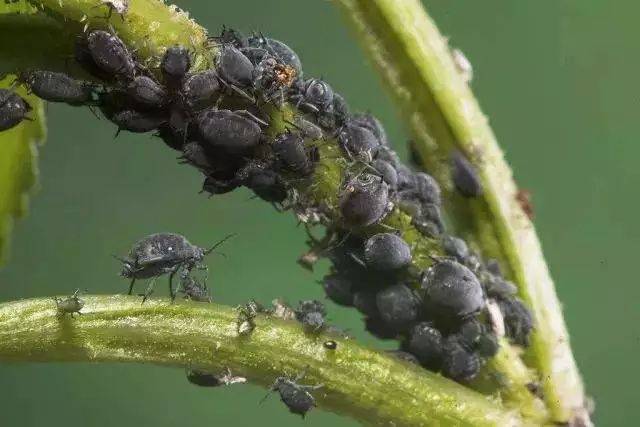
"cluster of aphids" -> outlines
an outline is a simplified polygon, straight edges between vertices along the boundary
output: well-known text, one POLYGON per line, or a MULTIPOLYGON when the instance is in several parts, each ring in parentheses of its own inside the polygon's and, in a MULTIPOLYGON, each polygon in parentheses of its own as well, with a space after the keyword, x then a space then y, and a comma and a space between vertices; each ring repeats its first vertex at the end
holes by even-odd
MULTIPOLYGON (((181 152, 181 159, 201 171, 204 176, 203 190, 212 194, 224 194, 240 186, 247 186, 259 197, 280 207, 293 209, 307 225, 322 224, 328 228, 328 236, 302 259, 309 265, 316 256, 327 256, 334 265, 323 283, 327 296, 339 305, 354 306, 365 315, 367 329, 380 338, 400 340, 402 350, 414 356, 420 364, 461 382, 475 378, 483 362, 498 350, 497 337, 504 335, 519 345, 526 346, 533 326, 532 316, 515 294, 515 287, 503 277, 495 263, 484 263, 462 240, 446 234, 441 212, 440 187, 429 174, 411 171, 389 146, 382 124, 370 114, 351 114, 344 99, 323 80, 303 77, 302 65, 296 53, 282 42, 259 35, 248 37, 227 28, 213 41, 213 69, 191 72, 191 53, 180 45, 167 49, 155 74, 143 66, 116 34, 95 29, 79 36, 75 60, 101 84, 76 81, 63 73, 33 71, 21 74, 20 79, 35 95, 50 101, 98 107, 121 130, 156 133, 168 146, 181 152), (319 161, 320 144, 338 143, 345 165, 336 207, 297 198, 299 183, 311 178, 319 161), (382 222, 396 208, 412 217, 412 226, 431 241, 439 242, 446 257, 434 257, 432 266, 425 271, 415 271, 411 247, 398 232, 382 222), (296 107, 295 118, 285 126, 286 130, 274 135, 269 122, 285 104, 296 107)), ((464 197, 479 197, 483 190, 470 162, 459 152, 451 158, 453 184, 464 197)), ((29 104, 8 90, 0 93, 0 130, 10 128, 26 117, 29 104)), ((299 315, 310 328, 322 323, 320 310, 299 315)), ((253 328, 253 311, 246 309, 243 330, 253 328)), ((196 288, 186 273, 182 289, 196 288)))

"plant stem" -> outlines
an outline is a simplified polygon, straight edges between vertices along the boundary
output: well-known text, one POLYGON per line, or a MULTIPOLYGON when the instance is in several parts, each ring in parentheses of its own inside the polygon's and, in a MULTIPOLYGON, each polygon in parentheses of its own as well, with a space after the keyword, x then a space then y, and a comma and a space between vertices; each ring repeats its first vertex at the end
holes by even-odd
POLYGON ((533 226, 515 200, 517 188, 492 131, 476 100, 454 63, 446 40, 426 13, 419 0, 336 0, 360 37, 363 46, 385 79, 385 83, 401 107, 415 138, 415 147, 425 167, 436 177, 447 192, 448 209, 461 233, 469 240, 475 241, 484 256, 498 259, 506 272, 518 284, 520 294, 532 310, 537 324, 530 345, 524 359, 536 370, 542 384, 545 399, 554 421, 561 422, 578 419, 588 424, 589 417, 585 409, 583 384, 570 348, 569 337, 562 315, 561 308, 533 226), (481 197, 468 200, 454 193, 450 175, 450 159, 453 150, 459 150, 466 155, 479 173, 484 191, 481 197))
POLYGON ((521 425, 521 421, 515 413, 503 410, 496 402, 442 377, 388 356, 362 347, 351 340, 330 336, 339 344, 335 351, 324 349, 323 343, 329 336, 305 334, 299 324, 261 315, 256 319, 256 329, 248 336, 237 336, 237 313, 231 308, 215 304, 179 303, 172 304, 164 300, 153 300, 141 306, 139 297, 113 296, 86 296, 82 315, 58 317, 55 304, 51 299, 34 299, 0 304, 0 361, 80 361, 152 363, 169 366, 195 366, 216 372, 228 368, 236 375, 242 375, 263 386, 269 386, 276 377, 284 374, 292 376, 305 371, 305 384, 324 384, 323 388, 314 393, 320 407, 372 424, 415 425, 443 425, 504 426, 521 425))

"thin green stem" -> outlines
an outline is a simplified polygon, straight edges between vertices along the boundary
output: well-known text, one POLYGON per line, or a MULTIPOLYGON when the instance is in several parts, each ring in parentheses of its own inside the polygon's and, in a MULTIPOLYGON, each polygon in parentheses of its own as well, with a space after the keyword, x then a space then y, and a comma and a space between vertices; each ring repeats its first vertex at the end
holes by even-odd
POLYGON ((172 304, 163 300, 153 300, 141 306, 139 298, 122 296, 86 296, 82 315, 58 317, 55 302, 50 299, 34 299, 0 304, 0 362, 47 361, 85 361, 151 363, 169 366, 195 366, 215 372, 228 368, 236 375, 241 375, 258 384, 268 386, 280 375, 293 375, 306 371, 304 383, 325 385, 314 394, 319 406, 327 410, 352 417, 364 423, 413 426, 423 425, 513 426, 523 424, 515 413, 504 410, 496 403, 475 392, 435 374, 356 344, 353 340, 331 336, 339 344, 336 350, 326 350, 322 344, 329 336, 305 334, 299 324, 261 315, 256 320, 256 328, 249 336, 239 336, 237 332, 237 313, 233 309, 215 304, 179 303, 172 304))
POLYGON ((569 337, 562 315, 561 308, 533 226, 515 200, 517 189, 510 170, 491 130, 473 95, 453 61, 449 46, 418 0, 337 0, 351 24, 357 31, 363 46, 383 76, 386 84, 402 109, 415 138, 414 146, 425 166, 439 181, 446 192, 447 210, 452 216, 458 231, 476 244, 484 256, 497 258, 509 276, 518 284, 521 296, 532 309, 536 323, 531 345, 526 351, 525 359, 536 371, 542 384, 545 399, 554 421, 563 422, 576 419, 589 423, 585 407, 583 384, 570 348, 569 337), (453 191, 450 168, 452 150, 459 150, 467 156, 478 171, 484 190, 483 196, 473 199, 464 199, 453 191))

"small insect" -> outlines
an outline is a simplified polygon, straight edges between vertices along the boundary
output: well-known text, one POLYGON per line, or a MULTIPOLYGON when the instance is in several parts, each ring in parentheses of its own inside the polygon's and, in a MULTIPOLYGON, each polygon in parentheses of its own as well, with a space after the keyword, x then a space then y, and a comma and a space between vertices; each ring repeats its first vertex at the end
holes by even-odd
POLYGON ((87 48, 96 66, 107 74, 119 77, 133 78, 136 66, 133 58, 124 43, 118 36, 102 30, 92 30, 87 36, 87 48))
POLYGON ((121 276, 131 279, 128 295, 131 295, 136 279, 154 278, 144 296, 145 301, 152 291, 155 278, 165 274, 169 274, 169 289, 171 297, 176 298, 172 283, 173 277, 180 269, 184 269, 187 273, 194 268, 207 269, 201 263, 205 256, 234 235, 227 236, 208 249, 201 248, 191 244, 184 236, 174 233, 156 233, 148 236, 135 243, 126 258, 118 258, 122 263, 121 276))
POLYGON ((428 312, 446 319, 463 319, 481 310, 485 304, 483 289, 476 275, 465 266, 455 261, 454 260, 437 260, 433 266, 429 268, 423 276, 421 288, 426 306, 428 312))
MULTIPOLYGON (((288 408, 291 413, 300 415, 304 418, 308 411, 316 406, 315 398, 311 395, 310 390, 315 390, 324 386, 322 384, 313 386, 300 384, 298 383, 304 376, 304 372, 294 379, 283 377, 278 377, 270 388, 270 392, 274 390, 278 392, 282 401, 288 408)), ((269 392, 262 400, 263 402, 270 394, 269 392)))
POLYGON ((116 136, 123 130, 124 130, 134 133, 144 133, 152 131, 156 129, 167 121, 167 117, 163 114, 143 112, 129 109, 125 110, 119 111, 107 118, 119 127, 116 136))
POLYGON ((255 328, 255 320, 254 320, 259 313, 264 312, 264 307, 253 299, 250 299, 248 303, 241 306, 235 307, 238 312, 237 324, 236 325, 237 329, 237 333, 242 336, 250 334, 255 328))
POLYGON ((323 343, 323 347, 328 350, 336 350, 338 346, 337 342, 333 340, 328 340, 323 343))
POLYGON ((239 376, 234 376, 228 367, 223 374, 215 374, 205 371, 197 369, 187 369, 186 374, 187 380, 192 384, 203 387, 216 387, 247 383, 247 378, 239 376))
POLYGON ((345 306, 352 306, 354 298, 353 293, 354 284, 350 278, 336 274, 331 274, 323 277, 322 285, 328 298, 337 304, 345 306))
POLYGON ((114 11, 115 12, 120 15, 121 18, 124 22, 124 15, 128 12, 129 4, 129 0, 101 0, 101 4, 107 6, 108 10, 108 14, 106 18, 110 19, 114 11))
POLYGON ((469 198, 478 197, 483 194, 482 184, 475 168, 461 152, 456 150, 452 153, 451 162, 451 175, 455 187, 462 196, 469 198))
POLYGON ((479 372, 481 365, 481 361, 477 355, 465 349, 463 345, 459 343, 454 335, 446 339, 443 348, 443 354, 442 373, 447 377, 459 382, 464 382, 469 381, 476 377, 479 372))
POLYGON ((191 57, 188 50, 182 46, 173 46, 168 48, 163 56, 160 67, 163 76, 166 83, 174 87, 180 84, 191 67, 191 57))
POLYGON ((203 182, 203 186, 201 192, 206 192, 212 195, 229 193, 235 189, 240 185, 237 180, 233 179, 218 179, 212 176, 207 176, 203 182))
POLYGON ((217 60, 216 69, 223 83, 233 91, 243 97, 251 99, 242 89, 251 87, 253 79, 254 70, 254 66, 250 60, 238 49, 231 45, 226 44, 221 47, 217 60))
POLYGON ((349 225, 357 227, 369 226, 378 222, 386 215, 392 206, 389 201, 389 194, 388 185, 379 177, 374 175, 363 173, 354 178, 347 181, 341 194, 339 200, 339 207, 344 221, 349 225))
POLYGON ((162 86, 152 78, 145 76, 137 76, 127 85, 127 92, 134 101, 144 107, 159 108, 163 107, 166 103, 168 99, 168 94, 164 87, 162 86))
POLYGON ((270 314, 275 317, 285 320, 292 320, 296 318, 296 314, 294 310, 286 303, 280 299, 273 299, 272 302, 272 309, 270 310, 270 314))
POLYGON ((421 302, 413 290, 403 284, 397 284, 379 291, 376 295, 376 303, 380 318, 392 329, 399 331, 403 330, 418 318, 420 311, 421 302))
POLYGON ((398 186, 398 174, 396 170, 391 163, 382 159, 376 159, 372 164, 373 169, 380 174, 384 182, 386 182, 390 190, 395 191, 398 186))
POLYGON ((350 116, 349 107, 346 101, 343 96, 338 93, 334 93, 333 106, 333 111, 334 117, 338 126, 341 126, 345 124, 350 116))
POLYGON ((442 245, 443 249, 447 255, 455 258, 459 262, 463 262, 469 255, 469 249, 465 241, 459 238, 450 235, 442 236, 442 245))
POLYGON ((375 157, 380 147, 380 141, 370 129, 366 127, 357 124, 352 121, 348 121, 338 132, 338 141, 343 149, 351 159, 357 160, 368 163, 375 157))
POLYGON ((288 192, 278 173, 263 163, 257 162, 251 162, 238 173, 238 177, 245 186, 253 191, 260 198, 271 203, 282 203, 288 198, 288 192))
POLYGON ((26 119, 28 120, 27 113, 31 111, 31 107, 27 101, 12 91, 7 89, 0 89, 0 131, 4 131, 12 128, 16 126, 26 119))
POLYGON ((209 159, 209 156, 205 150, 200 143, 193 141, 193 142, 186 143, 182 149, 181 163, 187 163, 195 167, 203 172, 211 171, 213 167, 209 159))
POLYGON ((279 103, 279 105, 283 104, 285 100, 285 92, 291 86, 295 79, 296 75, 295 71, 292 67, 279 63, 274 57, 267 57, 258 63, 254 70, 252 77, 254 89, 262 94, 262 98, 267 102, 274 101, 279 103))
POLYGON ((193 278, 183 272, 181 275, 180 286, 180 292, 184 295, 185 299, 187 299, 198 302, 211 302, 211 297, 209 291, 205 282, 200 283, 193 278))
POLYGON ((258 145, 262 137, 262 131, 258 119, 244 110, 238 111, 209 109, 200 113, 196 119, 196 124, 203 142, 210 145, 215 148, 221 148, 234 153, 244 152, 258 145))
POLYGON ((389 146, 387 137, 386 132, 382 124, 375 116, 370 113, 365 113, 361 114, 354 115, 351 119, 352 122, 360 126, 362 126, 370 130, 376 137, 381 145, 389 146))
POLYGON ((54 297, 53 299, 55 302, 59 317, 69 313, 73 319, 74 313, 81 314, 80 310, 85 306, 84 300, 78 297, 80 290, 77 288, 73 295, 69 297, 63 298, 54 297))
POLYGON ((324 306, 320 301, 314 300, 307 300, 303 301, 300 301, 298 306, 295 310, 295 316, 298 321, 302 323, 304 329, 308 332, 317 332, 325 326, 325 322, 326 310, 324 306))
POLYGON ((531 220, 533 220, 535 216, 534 206, 532 200, 532 194, 529 190, 523 189, 518 189, 515 197, 517 202, 527 217, 531 220))
POLYGON ((517 297, 511 297, 509 298, 499 298, 497 301, 503 316, 506 336, 512 340, 516 344, 527 348, 529 344, 530 335, 534 327, 534 322, 531 313, 517 297))
POLYGON ((81 105, 90 104, 93 100, 94 89, 92 85, 74 79, 64 73, 40 70, 22 73, 19 78, 24 81, 31 91, 41 99, 52 102, 64 102, 71 105, 81 105))
POLYGON ((209 70, 193 74, 186 78, 182 86, 182 95, 185 103, 191 110, 196 111, 209 107, 215 104, 220 95, 220 82, 217 73, 213 70, 209 70))
POLYGON ((333 89, 324 81, 317 79, 309 79, 303 82, 301 80, 295 89, 294 94, 290 96, 296 107, 300 107, 307 111, 314 113, 323 112, 329 110, 331 112, 334 95, 333 89))
POLYGON ((313 170, 313 164, 312 153, 304 145, 304 141, 301 135, 291 132, 285 132, 277 137, 271 146, 276 158, 276 165, 277 169, 291 172, 304 176, 309 175, 313 170))
POLYGON ((367 267, 374 270, 385 271, 389 271, 398 270, 406 267, 410 264, 412 259, 411 250, 409 246, 403 238, 393 233, 379 233, 366 240, 364 247, 364 257, 367 267))

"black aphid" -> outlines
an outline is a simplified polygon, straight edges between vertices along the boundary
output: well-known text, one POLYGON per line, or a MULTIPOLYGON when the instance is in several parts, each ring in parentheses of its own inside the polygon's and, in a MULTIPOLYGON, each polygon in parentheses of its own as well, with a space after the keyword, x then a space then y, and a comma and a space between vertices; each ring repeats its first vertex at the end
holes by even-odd
POLYGON ((333 340, 328 340, 323 343, 323 347, 328 350, 336 350, 338 346, 337 342, 333 340))
POLYGON ((240 185, 238 181, 234 179, 229 180, 219 179, 215 178, 211 176, 207 176, 203 183, 202 192, 206 192, 212 195, 221 194, 225 194, 234 190, 240 185))
POLYGON ((528 346, 531 332, 534 326, 533 318, 530 312, 521 301, 514 297, 509 298, 498 298, 498 304, 503 315, 506 335, 515 343, 522 346, 528 346))
POLYGON ((200 283, 196 280, 187 274, 182 274, 180 282, 180 292, 185 295, 183 296, 187 299, 198 302, 211 302, 211 297, 208 289, 205 282, 200 283))
MULTIPOLYGON (((207 269, 201 263, 205 256, 211 252, 231 236, 226 237, 208 250, 191 244, 184 236, 174 233, 158 233, 147 236, 135 243, 126 258, 120 259, 123 264, 120 275, 131 280, 128 294, 131 294, 136 280, 141 279, 154 278, 169 273, 169 287, 171 296, 175 297, 172 281, 173 277, 180 269, 184 269, 185 274, 195 268, 207 269)), ((145 294, 145 300, 152 291, 153 281, 145 294)))
POLYGON ((391 233, 380 233, 371 237, 365 242, 364 251, 364 256, 367 266, 372 269, 383 271, 398 270, 409 265, 412 259, 410 247, 401 236, 391 233))
POLYGON ((357 114, 352 117, 351 121, 356 124, 367 128, 375 135, 381 145, 388 145, 388 142, 386 132, 383 126, 379 120, 375 116, 370 113, 365 113, 363 114, 357 114))
POLYGON ((304 145, 304 140, 300 134, 292 132, 286 132, 277 137, 271 146, 276 158, 276 167, 281 170, 298 174, 304 176, 309 175, 313 170, 313 162, 310 151, 304 145))
POLYGON ((463 345, 459 343, 455 337, 450 338, 445 341, 443 348, 443 354, 442 373, 446 376, 456 381, 462 382, 471 380, 476 377, 479 372, 481 366, 481 362, 478 356, 474 353, 468 351, 463 345))
POLYGON ((127 85, 127 92, 134 101, 142 106, 154 108, 160 108, 164 106, 168 100, 168 94, 164 87, 150 77, 144 76, 137 76, 127 85))
POLYGON ((40 70, 41 71, 32 71, 21 75, 21 79, 25 81, 29 88, 35 95, 44 100, 52 102, 64 102, 71 105, 83 105, 91 103, 93 99, 94 88, 88 83, 76 80, 64 73, 40 70))
POLYGON ((215 104, 220 94, 220 83, 217 73, 213 70, 209 70, 191 75, 185 79, 182 88, 182 95, 186 105, 192 110, 195 111, 210 107, 215 104))
POLYGON ((77 289, 72 296, 64 298, 60 298, 56 297, 53 298, 55 302, 58 313, 60 315, 70 314, 73 318, 75 313, 82 314, 80 311, 84 306, 84 302, 79 296, 79 289, 77 289))
POLYGON ((423 278, 421 287, 426 307, 428 312, 446 319, 462 319, 481 310, 485 304, 482 286, 473 272, 458 262, 450 260, 440 260, 427 270, 423 278))
POLYGON ((308 79, 303 82, 301 81, 297 88, 295 93, 291 96, 291 100, 299 107, 311 112, 322 112, 332 108, 332 106, 334 95, 333 89, 324 81, 317 79, 308 79))
POLYGON ((135 133, 142 133, 149 132, 154 130, 167 121, 167 117, 163 114, 162 114, 132 110, 127 109, 127 110, 118 111, 108 118, 108 119, 118 126, 118 133, 122 130, 124 130, 135 133))
POLYGON ((469 249, 465 241, 459 238, 452 236, 447 235, 442 237, 442 245, 445 252, 448 256, 454 257, 457 261, 462 263, 468 257, 469 253, 469 249))
POLYGON ((400 284, 388 287, 378 292, 376 296, 376 302, 380 318, 384 320, 391 328, 399 331, 405 328, 417 319, 419 315, 420 301, 414 292, 407 285, 400 284))
MULTIPOLYGON (((313 386, 307 385, 303 385, 298 383, 305 374, 301 374, 297 378, 293 379, 285 377, 278 377, 271 387, 271 391, 277 391, 282 401, 288 408, 291 413, 300 415, 304 418, 307 412, 316 406, 315 399, 309 391, 321 388, 324 385, 317 385, 313 386)), ((268 393, 263 400, 268 397, 268 393)))
POLYGON ((220 148, 232 152, 244 152, 256 146, 261 140, 262 131, 258 122, 243 111, 234 112, 229 110, 222 110, 210 109, 199 114, 196 120, 196 124, 203 142, 215 148, 220 148))
POLYGON ((416 194, 419 199, 426 203, 440 205, 441 201, 441 190, 436 180, 431 175, 421 172, 414 173, 413 179, 415 183, 416 194))
POLYGON ((404 347, 419 360, 422 365, 431 369, 437 369, 442 361, 443 349, 443 340, 441 332, 435 328, 433 324, 429 322, 420 322, 413 327, 410 331, 408 339, 404 342, 404 347))
POLYGON ((500 276, 497 276, 489 273, 485 273, 482 277, 482 284, 484 285, 487 295, 491 297, 497 297, 508 298, 514 296, 517 292, 517 287, 511 282, 506 280, 500 276))
POLYGON ((202 145, 196 141, 192 141, 184 145, 182 149, 182 154, 181 158, 183 161, 183 163, 187 163, 197 168, 203 172, 211 171, 213 167, 209 159, 209 156, 202 145))
POLYGON ((458 151, 454 151, 451 158, 451 174, 454 185, 460 194, 468 198, 481 196, 483 192, 482 184, 475 168, 463 154, 458 151))
POLYGON ((350 158, 366 162, 370 162, 375 157, 380 147, 380 141, 371 130, 349 120, 338 132, 338 140, 341 146, 350 158))
POLYGON ((294 310, 296 319, 303 324, 304 330, 311 332, 316 332, 323 328, 325 324, 326 309, 320 301, 314 300, 308 300, 304 301, 300 301, 298 307, 294 310))
POLYGON ((173 87, 177 86, 188 72, 191 66, 191 57, 188 50, 182 46, 173 46, 168 48, 163 56, 160 67, 164 79, 167 84, 173 87))
POLYGON ((398 174, 396 170, 391 163, 382 159, 376 159, 372 164, 373 169, 378 173, 387 184, 392 191, 396 190, 398 186, 398 174))
POLYGON ((341 194, 340 193, 339 204, 340 210, 345 223, 352 226, 359 227, 369 226, 378 222, 385 216, 388 211, 389 206, 389 193, 388 186, 380 177, 370 174, 362 173, 355 178, 347 181, 341 194))
POLYGON ((22 98, 11 90, 4 89, 0 89, 0 131, 4 131, 13 128, 27 118, 26 115, 31 110, 31 106, 22 98))
POLYGON ((274 57, 267 57, 258 63, 254 69, 253 74, 253 88, 262 94, 262 99, 267 102, 274 102, 280 105, 284 103, 285 99, 285 94, 296 78, 296 72, 292 67, 279 63, 274 57))
POLYGON ((276 58, 278 62, 284 64, 293 68, 297 77, 302 78, 302 65, 300 59, 293 49, 284 43, 278 40, 261 36, 255 36, 250 38, 249 38, 247 43, 250 48, 264 50, 262 58, 267 54, 276 58))
POLYGON ((253 78, 254 66, 248 58, 238 49, 231 45, 222 45, 217 60, 217 71, 223 81, 232 87, 243 88, 247 88, 251 86, 253 78))
POLYGON ((278 173, 267 165, 257 162, 251 162, 238 173, 238 179, 248 188, 254 191, 257 196, 266 201, 273 203, 282 203, 287 198, 288 194, 287 190, 278 173))
POLYGON ((353 305, 353 283, 350 278, 336 274, 324 276, 322 284, 328 298, 337 304, 345 306, 349 306, 353 305))
POLYGON ((102 30, 92 30, 87 36, 87 48, 96 66, 104 72, 113 76, 120 76, 128 78, 133 78, 136 66, 132 56, 123 42, 118 36, 102 30))
POLYGON ((254 300, 252 299, 245 304, 237 307, 236 309, 238 312, 237 325, 237 333, 242 336, 250 334, 255 328, 255 319, 258 314, 265 311, 263 306, 254 300))
POLYGON ((186 374, 187 380, 192 384, 203 387, 216 387, 232 385, 233 384, 246 383, 246 377, 234 376, 228 368, 224 373, 219 374, 215 374, 205 371, 197 369, 187 369, 186 374))

